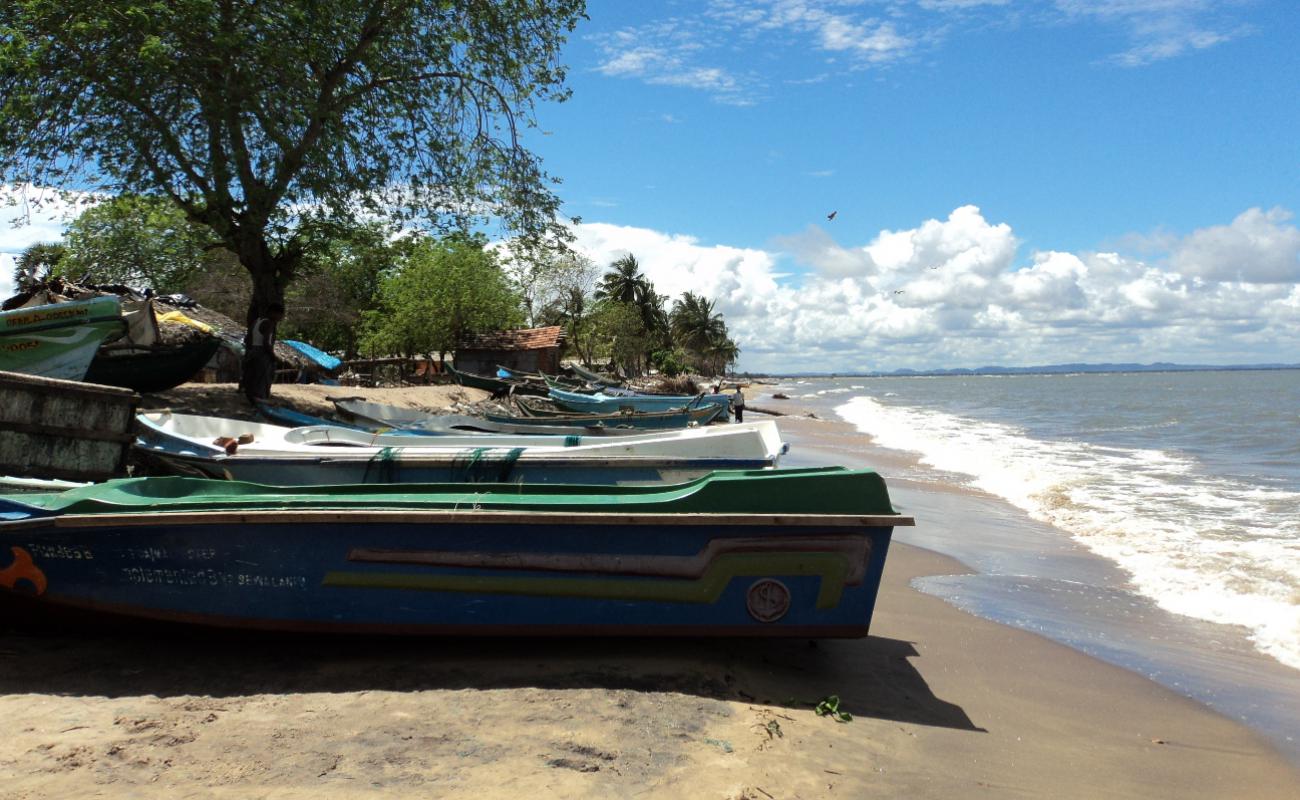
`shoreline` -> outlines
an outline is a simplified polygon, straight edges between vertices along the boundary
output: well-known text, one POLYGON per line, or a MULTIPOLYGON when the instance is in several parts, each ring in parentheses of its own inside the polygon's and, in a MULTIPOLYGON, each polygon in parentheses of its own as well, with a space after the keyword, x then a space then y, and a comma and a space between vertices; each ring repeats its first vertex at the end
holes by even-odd
POLYGON ((1169 613, 1132 589, 1129 576, 1119 566, 1079 544, 1064 531, 1033 519, 1002 499, 932 474, 910 453, 884 448, 839 416, 808 418, 806 412, 828 413, 823 408, 809 409, 791 400, 782 408, 800 416, 783 417, 782 429, 791 441, 791 456, 782 463, 789 466, 834 463, 876 468, 885 476, 896 504, 918 519, 918 527, 896 530, 894 541, 905 541, 958 561, 966 574, 917 577, 912 588, 944 600, 952 607, 980 618, 1040 635, 1091 658, 1131 671, 1265 735, 1272 749, 1300 768, 1300 743, 1294 733, 1294 720, 1300 716, 1300 673, 1256 649, 1244 629, 1169 613))

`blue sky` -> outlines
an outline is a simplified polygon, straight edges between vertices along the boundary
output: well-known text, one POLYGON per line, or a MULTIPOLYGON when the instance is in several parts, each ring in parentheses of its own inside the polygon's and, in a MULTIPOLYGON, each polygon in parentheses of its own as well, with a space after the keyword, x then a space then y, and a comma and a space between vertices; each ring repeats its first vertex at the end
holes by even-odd
MULTIPOLYGON (((717 301, 742 349, 741 368, 847 370, 1115 361, 1223 363, 1300 362, 1300 119, 1300 5, 1290 0, 890 0, 690 2, 594 0, 566 50, 573 98, 541 109, 526 142, 558 177, 567 213, 578 216, 577 245, 601 266, 630 251, 662 292, 701 291, 717 301)), ((21 249, 13 231, 0 231, 0 252, 21 249)))
POLYGON ((663 2, 594 2, 568 50, 573 100, 543 110, 531 144, 560 177, 567 211, 582 218, 577 241, 600 265, 631 251, 662 291, 703 290, 717 301, 741 343, 743 368, 858 369, 1093 361, 1300 362, 1300 233, 1293 215, 1300 203, 1300 12, 1293 2, 1254 0, 924 0, 663 2))

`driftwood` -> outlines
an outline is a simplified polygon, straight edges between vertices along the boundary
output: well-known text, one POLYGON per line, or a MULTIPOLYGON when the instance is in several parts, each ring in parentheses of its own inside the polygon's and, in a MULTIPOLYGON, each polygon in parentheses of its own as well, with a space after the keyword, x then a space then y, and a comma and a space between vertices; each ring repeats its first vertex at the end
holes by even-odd
POLYGON ((753 412, 773 416, 786 416, 787 412, 776 411, 749 405, 744 406, 746 412, 753 412))

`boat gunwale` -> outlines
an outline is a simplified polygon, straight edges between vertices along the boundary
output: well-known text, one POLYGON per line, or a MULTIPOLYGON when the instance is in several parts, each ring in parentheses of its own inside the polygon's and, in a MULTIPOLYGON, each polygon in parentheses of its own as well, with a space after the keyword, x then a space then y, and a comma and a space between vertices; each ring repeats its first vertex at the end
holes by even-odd
POLYGON ((182 524, 195 525, 246 523, 281 525, 340 523, 387 523, 391 524, 472 523, 501 525, 534 523, 545 524, 646 526, 697 526, 706 525, 743 526, 888 528, 915 525, 914 517, 905 515, 776 513, 759 514, 695 512, 628 512, 518 511, 491 509, 431 509, 423 510, 337 509, 303 510, 292 508, 208 511, 165 511, 155 507, 147 510, 84 514, 53 515, 21 520, 0 521, 0 532, 41 527, 61 528, 142 527, 182 524))

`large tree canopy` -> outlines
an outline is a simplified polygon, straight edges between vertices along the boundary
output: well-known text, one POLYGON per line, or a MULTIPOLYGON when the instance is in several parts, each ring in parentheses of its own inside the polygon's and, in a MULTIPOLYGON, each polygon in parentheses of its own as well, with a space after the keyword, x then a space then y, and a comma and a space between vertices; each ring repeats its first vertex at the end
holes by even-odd
POLYGON ((362 348, 376 354, 397 353, 408 355, 451 352, 466 334, 501 329, 517 325, 523 321, 520 299, 514 292, 494 253, 486 248, 486 241, 481 237, 454 235, 441 240, 421 239, 409 245, 409 251, 379 288, 380 310, 365 313, 366 322, 362 348))
POLYGON ((519 140, 520 124, 531 124, 534 103, 566 96, 559 49, 585 9, 581 0, 23 0, 0 2, 0 181, 169 197, 194 222, 210 227, 218 241, 237 255, 254 280, 250 320, 281 298, 302 253, 295 226, 307 214, 349 218, 376 212, 444 227, 496 219, 509 231, 539 238, 559 231, 552 182, 519 140))
POLYGON ((59 272, 74 278, 85 278, 94 283, 116 283, 149 286, 163 294, 187 290, 188 283, 204 264, 207 246, 211 241, 211 232, 205 227, 189 222, 181 211, 165 199, 151 196, 121 195, 86 209, 69 226, 67 232, 67 256, 59 265, 59 272))

